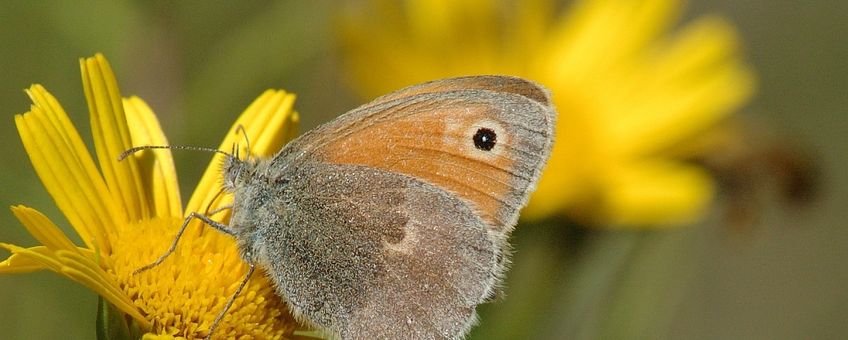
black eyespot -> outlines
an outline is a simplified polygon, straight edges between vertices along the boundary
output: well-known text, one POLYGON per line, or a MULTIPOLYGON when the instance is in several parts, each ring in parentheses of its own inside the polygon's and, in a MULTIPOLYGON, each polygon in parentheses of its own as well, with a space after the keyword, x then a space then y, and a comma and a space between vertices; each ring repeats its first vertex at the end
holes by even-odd
POLYGON ((495 132, 491 129, 487 128, 479 128, 473 137, 473 140, 476 148, 481 150, 488 151, 492 150, 495 145, 497 140, 497 136, 495 132))

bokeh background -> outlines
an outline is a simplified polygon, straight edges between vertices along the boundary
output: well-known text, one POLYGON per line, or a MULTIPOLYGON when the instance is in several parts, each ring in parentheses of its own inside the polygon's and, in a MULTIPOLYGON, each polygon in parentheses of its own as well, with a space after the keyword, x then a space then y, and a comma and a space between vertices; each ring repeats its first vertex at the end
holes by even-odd
MULTIPOLYGON (((848 140, 848 42, 842 33, 848 30, 848 3, 840 1, 710 1, 687 1, 681 22, 708 14, 719 14, 733 23, 742 39, 742 54, 759 79, 755 97, 737 113, 755 130, 768 132, 775 142, 799 150, 817 171, 808 173, 818 185, 815 196, 799 204, 787 204, 768 180, 757 192, 751 219, 728 219, 727 211, 739 202, 720 195, 708 213, 694 223, 672 227, 611 228, 583 225, 562 217, 521 224, 511 240, 516 252, 503 297, 480 308, 483 322, 470 335, 478 339, 532 338, 837 339, 848 337, 848 227, 848 140)), ((86 139, 88 122, 77 59, 102 51, 111 61, 124 95, 141 95, 157 113, 171 144, 216 146, 238 113, 265 88, 276 87, 296 93, 304 131, 364 102, 347 80, 337 34, 338 3, 327 1, 256 1, 207 4, 203 1, 47 1, 35 2, 0 2, 0 113, 0 160, 0 207, 22 203, 40 210, 56 221, 64 221, 29 164, 13 124, 13 115, 28 110, 29 102, 21 89, 38 82, 58 97, 86 139)), ((76 283, 49 272, 0 277, 0 339, 94 339, 96 295, 76 283)), ((191 189, 209 155, 178 151, 174 156, 184 193, 191 189)), ((0 242, 34 246, 35 242, 8 211, 0 214, 0 242)))

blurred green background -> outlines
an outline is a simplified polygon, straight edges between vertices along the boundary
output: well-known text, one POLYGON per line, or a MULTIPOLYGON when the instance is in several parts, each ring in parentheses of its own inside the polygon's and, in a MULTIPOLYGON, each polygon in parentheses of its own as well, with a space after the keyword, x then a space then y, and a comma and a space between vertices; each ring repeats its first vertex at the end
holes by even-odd
MULTIPOLYGON (((759 94, 741 114, 809 150, 821 168, 821 192, 804 210, 789 210, 768 195, 755 222, 741 229, 727 226, 718 210, 697 225, 676 229, 644 230, 590 229, 555 221, 520 226, 512 240, 515 250, 513 269, 509 272, 505 297, 480 308, 483 318, 471 335, 475 338, 542 338, 835 339, 848 337, 848 227, 848 140, 848 42, 843 34, 848 28, 848 1, 710 1, 689 1, 685 17, 717 12, 734 23, 742 36, 748 61, 759 75, 759 94)), ((303 130, 307 130, 361 103, 342 79, 338 52, 333 43, 333 16, 337 3, 325 1, 276 2, 134 1, 43 1, 37 2, 9 1, 0 3, 0 106, 5 118, 0 119, 0 160, 0 206, 23 204, 42 210, 65 229, 67 225, 36 177, 14 128, 13 114, 25 112, 30 104, 22 89, 35 82, 43 84, 60 100, 88 142, 88 119, 78 69, 78 59, 102 51, 112 63, 124 95, 140 95, 155 109, 171 144, 216 146, 238 113, 265 88, 283 88, 297 94, 303 130)), ((0 322, 0 339, 94 339, 95 294, 55 273, 42 273, 0 276, 0 305, 5 309, 0 322)), ((209 155, 177 152, 175 156, 184 198, 196 182, 209 155)), ((0 213, 0 242, 30 246, 36 244, 10 213, 0 213)))

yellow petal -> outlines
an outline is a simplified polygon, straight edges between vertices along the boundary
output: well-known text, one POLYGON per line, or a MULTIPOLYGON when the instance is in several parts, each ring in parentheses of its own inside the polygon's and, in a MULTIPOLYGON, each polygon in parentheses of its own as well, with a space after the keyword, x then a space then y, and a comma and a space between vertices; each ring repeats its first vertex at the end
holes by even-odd
POLYGON ((45 216, 36 210, 20 205, 11 207, 12 212, 16 217, 39 242, 53 251, 62 249, 72 251, 77 251, 77 247, 73 243, 62 231, 45 216))
POLYGON ((8 250, 14 254, 4 262, 18 262, 13 264, 23 265, 31 267, 38 263, 42 268, 52 270, 58 272, 61 268, 61 264, 55 257, 53 251, 44 246, 40 246, 29 248, 25 248, 10 244, 0 243, 0 246, 8 250), (10 261, 13 257, 17 257, 16 261, 10 261))
POLYGON ((144 327, 149 328, 151 324, 141 314, 130 299, 118 286, 113 279, 102 270, 92 259, 77 252, 65 251, 60 250, 55 252, 56 256, 62 265, 60 273, 84 285, 112 303, 115 307, 139 321, 144 327))
POLYGON ((26 151, 38 175, 60 209, 88 247, 93 250, 95 246, 107 254, 111 252, 106 231, 119 213, 110 200, 107 188, 95 166, 92 157, 85 148, 79 135, 70 122, 65 112, 54 98, 40 86, 34 84, 28 92, 34 103, 31 112, 15 116, 15 122, 26 151))
POLYGON ((597 77, 598 73, 607 71, 636 53, 649 41, 655 37, 673 22, 674 15, 679 9, 677 1, 624 1, 606 0, 588 1, 584 0, 577 3, 573 9, 567 12, 568 17, 553 31, 549 45, 551 48, 541 56, 545 61, 544 68, 553 71, 549 78, 574 84, 579 84, 597 77))
POLYGON ((12 273, 23 272, 33 269, 49 269, 80 283, 104 297, 127 314, 137 319, 145 327, 151 326, 133 305, 131 301, 109 277, 92 259, 93 253, 87 250, 80 249, 75 251, 61 250, 55 251, 43 246, 24 248, 13 245, 0 243, 0 247, 4 248, 12 252, 13 256, 1 263, 0 273, 12 273))
POLYGON ((702 215, 713 195, 713 184, 710 176, 704 169, 695 166, 667 161, 648 161, 638 164, 633 164, 615 174, 604 191, 604 209, 608 215, 606 219, 614 225, 641 226, 659 226, 691 223, 702 215))
MULTIPOLYGON (((155 216, 164 217, 170 216, 175 217, 182 216, 182 207, 176 172, 171 151, 166 149, 139 152, 131 156, 137 160, 144 181, 143 188, 147 191, 145 196, 149 199, 148 205, 153 208, 155 216)), ((132 134, 132 142, 133 146, 148 145, 169 145, 165 136, 154 113, 144 101, 136 96, 124 99, 123 103, 128 124, 132 134)))
MULTIPOLYGON (((30 257, 23 255, 14 253, 1 263, 0 264, 0 274, 5 274, 26 273, 40 270, 48 268, 44 264, 30 257)), ((12 251, 14 245, 4 243, 0 243, 0 248, 3 248, 12 251)), ((46 247, 41 247, 46 250, 46 247)))
POLYGON ((292 94, 287 94, 284 92, 278 92, 276 97, 282 100, 271 105, 266 108, 269 112, 262 116, 267 116, 267 120, 264 127, 253 123, 250 130, 245 127, 249 136, 255 136, 251 142, 251 154, 262 157, 269 157, 274 155, 282 148, 285 143, 294 138, 297 132, 297 125, 296 123, 299 119, 297 112, 293 111, 293 105, 296 97, 292 94), (271 131, 275 129, 267 129, 265 126, 278 127, 278 131, 271 131))
MULTIPOLYGON (((24 273, 44 269, 52 269, 43 262, 26 254, 14 253, 8 258, 0 263, 0 273, 24 273)), ((52 257, 55 251, 43 246, 35 246, 37 247, 26 248, 27 251, 41 254, 48 257, 52 257)), ((82 248, 76 248, 74 251, 79 253, 83 256, 90 258, 95 258, 96 256, 94 252, 88 249, 82 248)), ((4 243, 0 243, 0 247, 13 252, 20 249, 25 249, 18 246, 4 243)))
POLYGON ((614 112, 621 112, 610 126, 615 130, 610 134, 615 138, 610 143, 617 143, 622 152, 640 154, 661 150, 685 141, 711 127, 730 114, 750 98, 754 88, 753 74, 737 60, 736 37, 734 32, 724 21, 714 18, 705 18, 687 27, 669 48, 656 58, 652 67, 646 67, 634 85, 639 87, 639 91, 630 95, 627 99, 612 100, 613 106, 609 109, 614 112))
POLYGON ((118 156, 124 151, 133 146, 117 82, 109 64, 100 53, 93 57, 80 60, 84 88, 89 108, 93 139, 99 163, 112 198, 121 211, 125 211, 130 222, 152 216, 152 211, 148 205, 149 201, 142 186, 143 182, 136 158, 129 158, 118 162, 118 156))

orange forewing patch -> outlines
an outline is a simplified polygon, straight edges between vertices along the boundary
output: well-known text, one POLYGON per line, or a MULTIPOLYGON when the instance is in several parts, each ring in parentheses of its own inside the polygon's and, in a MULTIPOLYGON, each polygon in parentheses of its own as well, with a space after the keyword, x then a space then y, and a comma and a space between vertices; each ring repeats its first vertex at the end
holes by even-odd
POLYGON ((510 171, 514 165, 514 158, 509 155, 508 136, 499 136, 499 142, 492 151, 477 150, 468 131, 481 121, 493 121, 493 117, 486 112, 491 109, 480 105, 472 107, 443 109, 426 115, 410 115, 388 119, 333 141, 320 149, 320 157, 330 163, 365 165, 414 177, 457 195, 479 211, 483 220, 493 226, 501 226, 506 222, 499 216, 504 204, 502 199, 513 188, 510 171))

